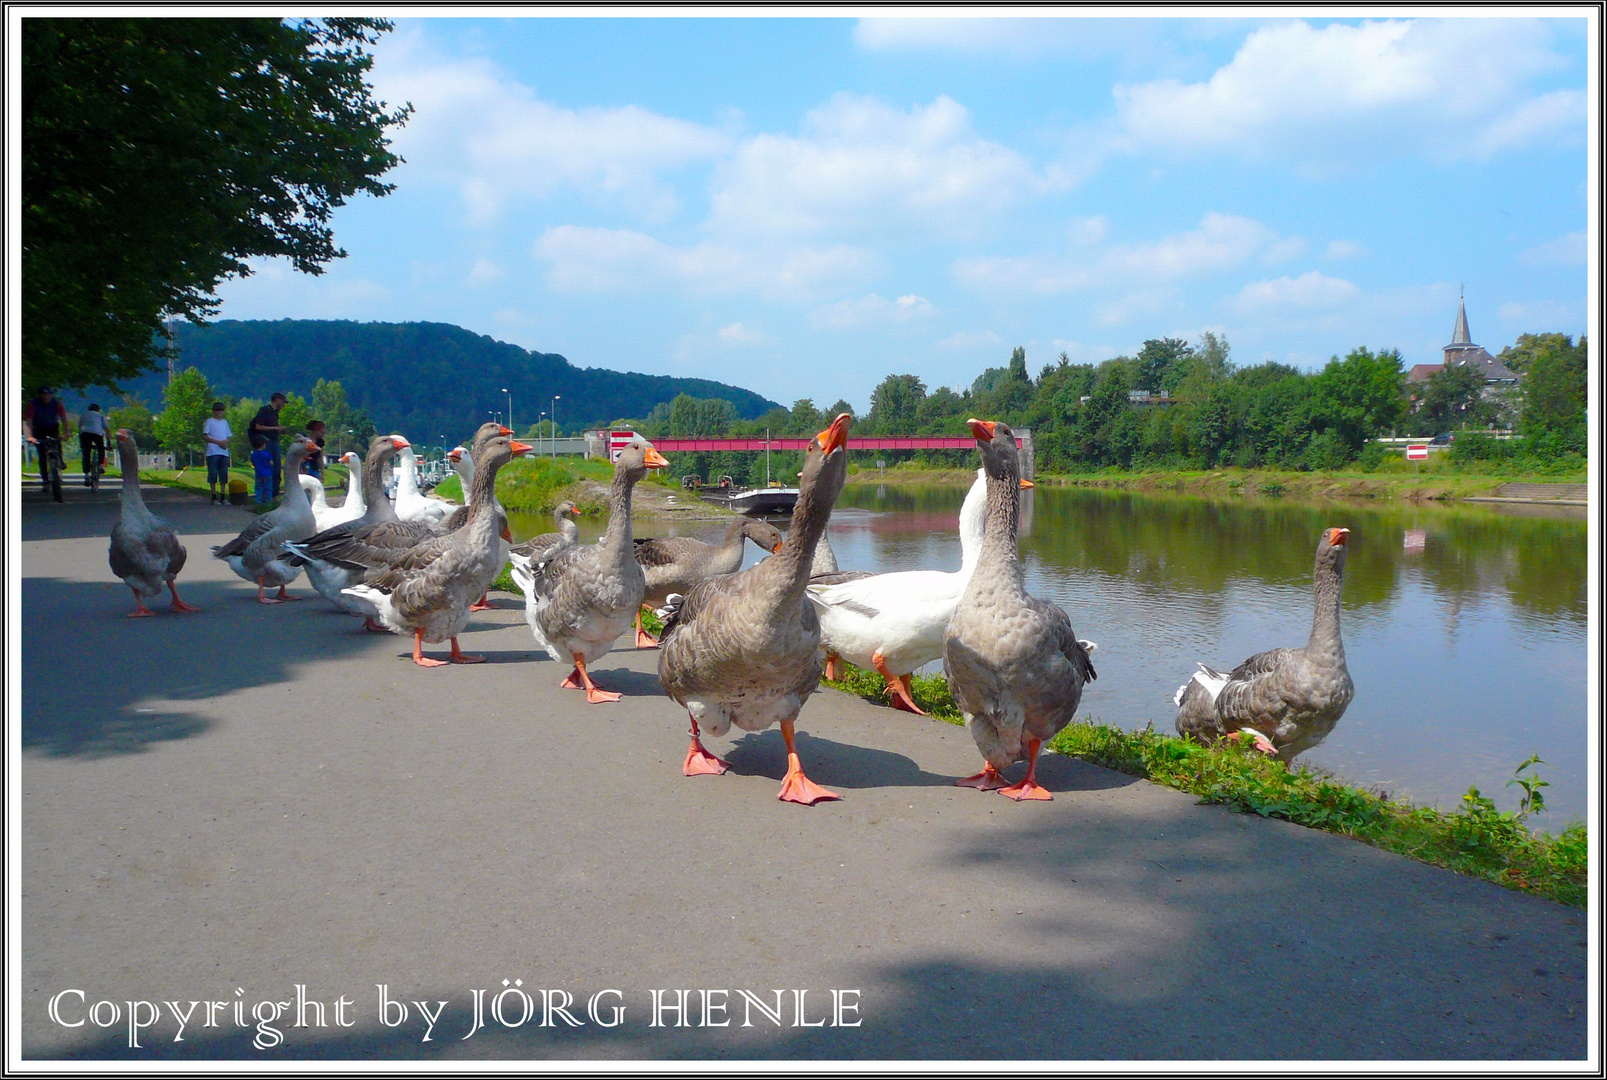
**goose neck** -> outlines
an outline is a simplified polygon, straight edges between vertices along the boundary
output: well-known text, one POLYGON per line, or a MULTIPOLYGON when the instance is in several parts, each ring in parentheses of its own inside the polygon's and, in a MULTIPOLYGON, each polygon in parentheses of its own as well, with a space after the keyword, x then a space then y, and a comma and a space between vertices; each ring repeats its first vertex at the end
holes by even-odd
POLYGON ((615 472, 609 495, 610 518, 603 542, 610 549, 621 552, 630 552, 634 548, 631 518, 631 498, 636 479, 628 470, 620 469, 615 472))
POLYGON ((1315 607, 1313 625, 1307 647, 1308 655, 1318 658, 1342 660, 1344 655, 1340 628, 1340 600, 1343 581, 1341 572, 1336 567, 1324 565, 1317 568, 1315 575, 1315 607))

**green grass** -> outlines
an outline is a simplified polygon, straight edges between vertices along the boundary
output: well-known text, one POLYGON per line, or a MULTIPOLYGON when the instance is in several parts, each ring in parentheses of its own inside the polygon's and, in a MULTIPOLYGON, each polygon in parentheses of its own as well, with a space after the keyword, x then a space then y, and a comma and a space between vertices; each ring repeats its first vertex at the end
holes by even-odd
MULTIPOLYGON (((1454 812, 1425 808, 1335 781, 1332 777, 1298 763, 1293 769, 1233 742, 1207 748, 1191 738, 1180 738, 1148 730, 1133 732, 1081 720, 1068 726, 1049 744, 1053 751, 1196 795, 1203 801, 1344 835, 1421 861, 1583 909, 1587 899, 1587 836, 1585 823, 1575 822, 1556 835, 1531 830, 1529 820, 1544 809, 1543 786, 1535 770, 1538 757, 1520 764, 1511 782, 1525 792, 1517 812, 1500 812, 1493 800, 1471 787, 1454 812)), ((934 716, 957 724, 963 722, 941 675, 913 679, 915 701, 934 716)), ((822 683, 884 705, 889 700, 881 676, 845 664, 840 681, 822 683)))
MULTIPOLYGON (((504 507, 513 511, 547 513, 566 498, 576 503, 578 513, 583 516, 598 516, 606 510, 606 502, 588 496, 580 485, 588 480, 608 485, 614 468, 607 462, 576 458, 521 457, 505 466, 498 472, 496 485, 497 497, 504 507)), ((464 499, 460 478, 454 474, 435 487, 434 492, 443 498, 461 503, 464 499)))

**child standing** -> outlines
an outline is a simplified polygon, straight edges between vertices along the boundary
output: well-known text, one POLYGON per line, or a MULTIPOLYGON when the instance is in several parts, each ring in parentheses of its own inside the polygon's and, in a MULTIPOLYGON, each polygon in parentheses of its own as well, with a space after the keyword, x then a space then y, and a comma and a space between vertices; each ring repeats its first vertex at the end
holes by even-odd
POLYGON ((218 504, 227 503, 230 458, 229 445, 232 433, 225 415, 226 409, 222 401, 212 403, 212 416, 203 424, 203 438, 206 445, 205 457, 212 502, 218 504))
POLYGON ((267 506, 271 500, 271 492, 274 476, 274 458, 269 448, 265 445, 254 450, 249 456, 255 471, 255 499, 258 506, 267 506))

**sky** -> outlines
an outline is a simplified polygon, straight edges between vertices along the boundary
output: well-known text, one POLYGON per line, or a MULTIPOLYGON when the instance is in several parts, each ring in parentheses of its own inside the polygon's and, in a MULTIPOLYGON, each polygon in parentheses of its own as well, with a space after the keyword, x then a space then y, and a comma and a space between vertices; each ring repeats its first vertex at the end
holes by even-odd
POLYGON ((1225 336, 1239 365, 1274 360, 1310 370, 1357 347, 1399 349, 1405 365, 1440 362, 1464 289, 1472 340, 1496 354, 1522 332, 1586 333, 1595 235, 1590 105, 1599 94, 1584 15, 1499 17, 1500 8, 1428 19, 1081 17, 1031 9, 1044 17, 545 17, 494 8, 495 17, 401 18, 375 49, 376 96, 416 110, 392 142, 406 162, 385 176, 397 189, 385 198, 360 197, 334 214, 335 239, 349 254, 316 278, 262 259, 251 276, 220 285, 221 318, 447 322, 584 366, 719 379, 781 401, 846 399, 860 412, 886 374, 916 373, 929 386, 964 386, 1022 345, 1033 373, 1063 354, 1080 363, 1134 354, 1147 338, 1225 336))

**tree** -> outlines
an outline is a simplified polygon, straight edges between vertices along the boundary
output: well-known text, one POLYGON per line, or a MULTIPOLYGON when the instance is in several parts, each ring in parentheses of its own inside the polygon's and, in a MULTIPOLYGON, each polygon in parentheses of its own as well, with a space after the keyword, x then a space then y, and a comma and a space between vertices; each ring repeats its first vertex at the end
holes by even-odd
POLYGON ((1018 346, 1013 350, 1009 363, 1009 378, 1014 381, 1021 382, 1031 382, 1026 365, 1026 355, 1024 347, 1018 346))
POLYGON ((1421 413, 1429 429, 1425 434, 1437 434, 1465 421, 1477 423, 1488 410, 1481 408, 1484 380, 1478 372, 1469 366, 1452 364, 1444 366, 1429 377, 1425 387, 1421 413))
POLYGON ((199 323, 219 309, 214 287, 225 278, 249 275, 248 257, 285 257, 301 272, 320 274, 325 263, 346 253, 333 245, 330 214, 355 193, 383 196, 394 187, 377 179, 401 160, 387 149, 386 130, 404 122, 411 105, 388 112, 364 80, 374 61, 366 50, 391 23, 368 18, 94 18, 24 19, 21 36, 23 384, 111 385, 138 374, 169 351, 155 342, 165 314, 199 323))
POLYGON ((1351 350, 1343 362, 1334 356, 1315 380, 1311 417, 1321 431, 1334 431, 1353 452, 1359 452, 1367 439, 1395 428, 1404 412, 1405 400, 1402 390, 1401 360, 1398 351, 1391 349, 1374 354, 1364 347, 1351 350))
POLYGON ((926 396, 925 383, 915 375, 887 375, 872 393, 870 412, 868 418, 873 430, 887 434, 909 434, 917 426, 920 407, 926 396))
POLYGON ((164 411, 154 419, 153 431, 162 446, 175 452, 203 450, 202 427, 209 415, 213 395, 206 379, 197 369, 190 367, 176 374, 164 391, 164 411))
POLYGON ((1524 408, 1523 426, 1526 433, 1535 434, 1555 433, 1571 437, 1582 446, 1584 441, 1585 411, 1587 392, 1587 343, 1583 336, 1577 345, 1564 335, 1544 335, 1549 338, 1561 338, 1538 350, 1530 361, 1523 385, 1524 408))
POLYGON ((133 437, 138 448, 146 450, 155 450, 160 444, 154 433, 154 418, 148 406, 137 397, 128 398, 122 407, 111 410, 108 416, 109 429, 114 434, 119 429, 128 429, 133 437))
POLYGON ((333 456, 337 456, 346 448, 354 444, 356 436, 353 427, 353 411, 348 404, 343 386, 339 381, 331 381, 320 378, 313 387, 310 400, 311 418, 323 420, 326 424, 327 440, 333 456))
POLYGON ((843 413, 847 413, 853 416, 854 411, 851 405, 844 399, 838 399, 825 413, 826 423, 832 421, 837 416, 843 413))
POLYGON ((1574 348, 1573 342, 1569 336, 1559 333, 1526 334, 1519 336, 1514 344, 1503 348, 1497 359, 1510 370, 1521 375, 1529 370, 1535 358, 1543 354, 1565 352, 1574 348))
POLYGON ((1193 356, 1193 351, 1185 340, 1166 338, 1145 340, 1136 360, 1138 369, 1134 388, 1147 390, 1157 394, 1170 391, 1187 373, 1186 361, 1193 356))

